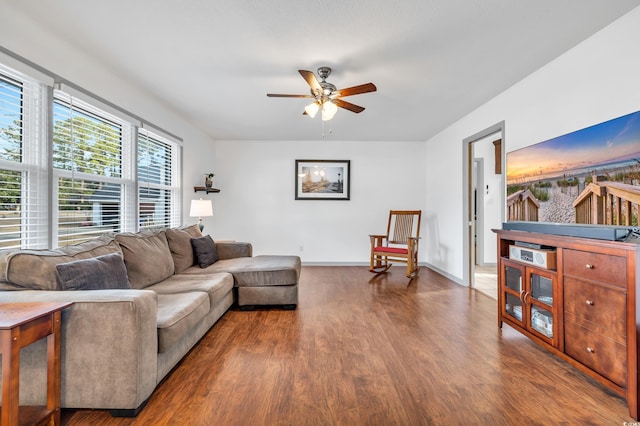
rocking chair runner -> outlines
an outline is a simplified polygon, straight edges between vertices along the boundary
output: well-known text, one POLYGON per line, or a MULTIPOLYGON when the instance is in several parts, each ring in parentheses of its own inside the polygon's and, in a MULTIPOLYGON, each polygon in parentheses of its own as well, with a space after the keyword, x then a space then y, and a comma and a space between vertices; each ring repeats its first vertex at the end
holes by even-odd
POLYGON ((418 257, 418 252, 421 215, 421 210, 412 210, 408 211, 394 210, 390 210, 387 231, 386 235, 370 235, 371 246, 370 271, 377 274, 386 272, 392 265, 389 261, 396 261, 408 264, 406 274, 408 278, 415 278, 419 272, 418 257))

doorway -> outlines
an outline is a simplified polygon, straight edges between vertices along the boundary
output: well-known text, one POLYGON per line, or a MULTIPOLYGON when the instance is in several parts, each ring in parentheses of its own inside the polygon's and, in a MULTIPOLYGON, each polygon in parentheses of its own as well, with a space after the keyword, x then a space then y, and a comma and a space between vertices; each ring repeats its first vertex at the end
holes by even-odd
POLYGON ((501 228, 504 217, 505 201, 504 160, 504 122, 501 122, 463 140, 464 208, 463 220, 466 231, 464 235, 464 252, 465 256, 464 281, 468 286, 484 293, 493 298, 497 298, 497 239, 492 229, 501 228))

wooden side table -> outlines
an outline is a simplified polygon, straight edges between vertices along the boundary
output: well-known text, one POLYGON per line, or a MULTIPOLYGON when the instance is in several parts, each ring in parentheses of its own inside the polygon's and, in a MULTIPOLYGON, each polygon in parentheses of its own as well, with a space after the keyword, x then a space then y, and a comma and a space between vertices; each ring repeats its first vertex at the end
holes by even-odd
POLYGON ((2 387, 1 426, 9 426, 27 424, 60 424, 60 403, 61 395, 60 390, 61 358, 60 354, 61 344, 61 311, 73 303, 41 302, 29 302, 25 303, 0 303, 0 352, 2 356, 2 387), (25 407, 19 407, 19 385, 20 349, 47 336, 47 406, 25 407))

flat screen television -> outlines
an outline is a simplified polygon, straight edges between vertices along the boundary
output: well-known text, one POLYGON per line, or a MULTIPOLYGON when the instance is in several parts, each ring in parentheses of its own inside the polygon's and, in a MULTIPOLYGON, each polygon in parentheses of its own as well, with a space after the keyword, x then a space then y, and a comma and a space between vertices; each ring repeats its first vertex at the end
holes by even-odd
MULTIPOLYGON (((585 232, 592 230, 614 236, 606 239, 624 239, 632 233, 638 225, 640 197, 640 110, 605 122, 510 152, 506 153, 507 221, 502 228, 536 231, 550 233, 557 229, 561 235, 574 235, 571 230, 579 229, 585 232)), ((584 236, 581 231, 578 236, 584 236)))

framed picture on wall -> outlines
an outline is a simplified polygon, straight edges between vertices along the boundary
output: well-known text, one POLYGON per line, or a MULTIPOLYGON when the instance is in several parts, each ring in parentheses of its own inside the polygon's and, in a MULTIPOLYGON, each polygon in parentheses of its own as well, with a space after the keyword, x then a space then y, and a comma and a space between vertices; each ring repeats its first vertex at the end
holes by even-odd
POLYGON ((350 160, 295 160, 295 200, 350 200, 350 160))

